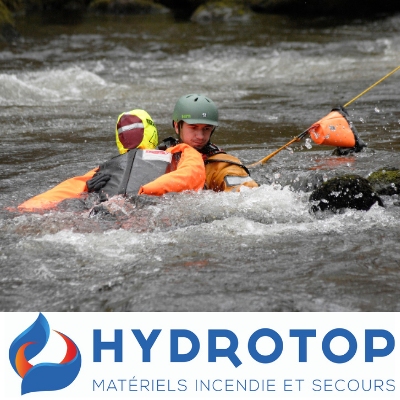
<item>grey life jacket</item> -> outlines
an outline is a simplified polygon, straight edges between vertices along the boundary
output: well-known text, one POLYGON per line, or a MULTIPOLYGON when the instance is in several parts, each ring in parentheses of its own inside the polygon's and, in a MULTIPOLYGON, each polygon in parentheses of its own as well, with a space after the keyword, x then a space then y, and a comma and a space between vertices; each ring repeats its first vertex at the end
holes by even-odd
POLYGON ((101 201, 105 201, 110 197, 116 195, 137 195, 140 187, 154 180, 164 174, 175 170, 180 157, 179 153, 175 155, 159 150, 152 150, 132 149, 126 153, 119 155, 100 165, 99 172, 110 174, 111 178, 99 192, 101 201))

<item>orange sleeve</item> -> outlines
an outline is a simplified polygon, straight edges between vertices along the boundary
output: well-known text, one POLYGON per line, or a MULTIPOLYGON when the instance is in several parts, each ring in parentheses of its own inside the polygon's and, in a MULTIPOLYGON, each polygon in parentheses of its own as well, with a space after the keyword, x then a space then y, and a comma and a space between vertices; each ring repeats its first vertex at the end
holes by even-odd
POLYGON ((87 192, 86 182, 91 179, 98 169, 98 166, 82 176, 78 176, 68 179, 51 189, 28 200, 18 206, 18 210, 23 211, 29 211, 49 209, 55 206, 63 200, 71 198, 79 198, 83 192, 87 192))
POLYGON ((205 181, 205 168, 202 156, 195 148, 183 143, 177 145, 166 150, 172 154, 182 152, 181 157, 176 170, 168 173, 141 187, 138 194, 143 194, 160 196, 169 192, 181 192, 187 190, 199 190, 203 189, 205 181))

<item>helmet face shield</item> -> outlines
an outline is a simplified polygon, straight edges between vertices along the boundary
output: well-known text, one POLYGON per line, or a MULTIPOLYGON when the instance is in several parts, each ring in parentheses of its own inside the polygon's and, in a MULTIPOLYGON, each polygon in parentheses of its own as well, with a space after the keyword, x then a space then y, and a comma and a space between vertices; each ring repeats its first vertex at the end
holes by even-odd
POLYGON ((120 154, 125 154, 128 150, 136 148, 147 149, 154 149, 158 144, 158 134, 157 129, 151 117, 145 110, 136 109, 131 111, 120 114, 117 120, 116 127, 116 143, 119 150, 120 154))
POLYGON ((189 94, 181 97, 176 103, 173 114, 173 123, 183 121, 189 124, 202 124, 218 126, 218 110, 214 102, 210 99, 203 95, 193 94, 189 94))

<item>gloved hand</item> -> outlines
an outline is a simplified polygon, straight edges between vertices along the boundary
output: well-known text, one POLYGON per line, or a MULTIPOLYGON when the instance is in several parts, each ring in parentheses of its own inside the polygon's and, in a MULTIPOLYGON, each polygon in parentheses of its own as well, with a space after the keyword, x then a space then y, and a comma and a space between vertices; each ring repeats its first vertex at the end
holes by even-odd
POLYGON ((96 192, 98 191, 105 186, 108 181, 110 180, 111 176, 110 174, 100 173, 102 172, 97 172, 91 179, 86 182, 87 188, 88 188, 88 192, 96 192))

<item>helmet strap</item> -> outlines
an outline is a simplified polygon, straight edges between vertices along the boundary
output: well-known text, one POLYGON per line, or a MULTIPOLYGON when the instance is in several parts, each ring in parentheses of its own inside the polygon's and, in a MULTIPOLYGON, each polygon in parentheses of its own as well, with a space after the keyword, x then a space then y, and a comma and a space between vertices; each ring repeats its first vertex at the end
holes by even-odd
POLYGON ((177 135, 179 139, 180 142, 181 140, 180 135, 183 124, 183 121, 181 120, 182 121, 178 121, 177 124, 178 132, 175 131, 175 132, 177 135))

